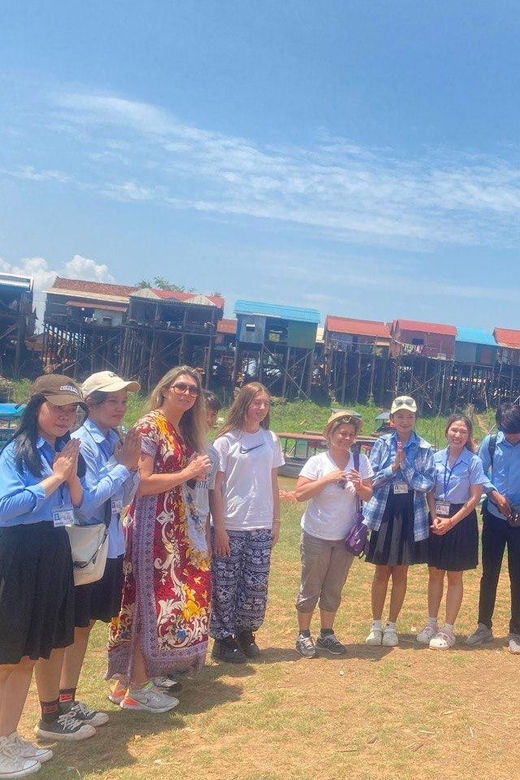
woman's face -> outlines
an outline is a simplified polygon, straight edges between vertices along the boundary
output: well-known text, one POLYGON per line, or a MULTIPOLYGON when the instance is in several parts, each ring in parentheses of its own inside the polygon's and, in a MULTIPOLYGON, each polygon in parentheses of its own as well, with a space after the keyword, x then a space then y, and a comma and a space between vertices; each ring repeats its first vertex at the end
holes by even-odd
POLYGON ((355 426, 349 423, 342 424, 331 433, 329 437, 330 448, 339 451, 347 452, 355 441, 357 435, 355 426))
POLYGON ((448 444, 457 447, 464 447, 468 440, 469 436, 469 432, 466 425, 463 421, 454 421, 449 427, 446 432, 446 436, 448 444))
POLYGON ((171 381, 169 386, 163 389, 164 407, 176 414, 181 413, 181 415, 193 407, 200 392, 199 387, 195 379, 186 374, 181 374, 171 381))
POLYGON ((103 430, 107 430, 111 428, 117 427, 125 415, 127 407, 127 390, 124 389, 116 392, 108 393, 105 401, 101 404, 89 406, 89 417, 97 426, 103 430))
POLYGON ((409 434, 414 428, 416 417, 415 413, 408 410, 402 409, 403 410, 398 410, 393 414, 392 419, 398 434, 409 434))
POLYGON ((66 434, 74 425, 76 418, 76 414, 77 404, 74 403, 63 406, 57 406, 48 401, 44 401, 40 407, 37 416, 37 420, 38 430, 41 436, 48 440, 53 441, 57 438, 66 434))
POLYGON ((260 424, 265 418, 269 412, 270 406, 270 396, 264 391, 258 391, 246 410, 246 424, 253 427, 260 424))

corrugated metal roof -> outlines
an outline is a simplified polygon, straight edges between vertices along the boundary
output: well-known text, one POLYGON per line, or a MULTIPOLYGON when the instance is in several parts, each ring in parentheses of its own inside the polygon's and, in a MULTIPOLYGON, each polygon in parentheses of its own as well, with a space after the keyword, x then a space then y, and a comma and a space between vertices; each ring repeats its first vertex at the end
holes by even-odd
POLYGON ((301 322, 306 322, 318 325, 320 321, 320 315, 317 310, 257 302, 238 300, 235 305, 234 310, 236 314, 257 315, 301 322))
POLYGON ((501 346, 518 349, 520 349, 520 331, 502 328, 495 328, 494 331, 495 341, 501 346))
POLYGON ((120 306, 111 304, 106 304, 102 302, 97 303, 92 301, 84 301, 68 300, 65 305, 75 308, 85 308, 101 310, 106 311, 111 311, 126 312, 127 308, 124 304, 120 306))
POLYGON ((217 324, 217 332, 227 334, 236 334, 237 326, 237 321, 232 319, 220 319, 217 324))
POLYGON ((455 326, 451 325, 413 321, 400 319, 394 320, 394 324, 399 328, 403 330, 420 331, 420 332, 451 336, 455 337, 457 333, 457 330, 455 326))
POLYGON ((368 336, 384 339, 390 339, 390 329, 385 323, 377 321, 360 320, 329 315, 326 319, 325 329, 332 332, 368 336))
POLYGON ((495 339, 492 334, 487 333, 485 330, 477 328, 463 327, 458 327, 456 341, 461 342, 471 343, 488 346, 497 346, 495 339))
POLYGON ((24 291, 31 292, 33 288, 33 281, 32 277, 1 272, 0 275, 0 286, 20 289, 24 291))
POLYGON ((223 308, 225 302, 223 298, 218 296, 207 296, 194 292, 186 292, 165 290, 154 288, 140 288, 132 293, 133 298, 138 297, 159 300, 169 300, 201 306, 214 306, 218 308, 223 308))

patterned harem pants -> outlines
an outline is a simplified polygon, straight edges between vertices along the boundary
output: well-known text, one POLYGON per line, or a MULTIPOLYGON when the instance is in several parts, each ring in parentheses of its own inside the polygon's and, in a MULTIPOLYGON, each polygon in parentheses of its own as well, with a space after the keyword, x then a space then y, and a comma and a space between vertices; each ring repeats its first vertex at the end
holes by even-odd
POLYGON ((261 625, 264 619, 266 609, 268 581, 270 565, 272 534, 268 528, 248 531, 228 531, 231 552, 231 556, 219 556, 213 553, 212 560, 212 604, 209 634, 216 639, 222 639, 246 630, 256 631, 261 625))

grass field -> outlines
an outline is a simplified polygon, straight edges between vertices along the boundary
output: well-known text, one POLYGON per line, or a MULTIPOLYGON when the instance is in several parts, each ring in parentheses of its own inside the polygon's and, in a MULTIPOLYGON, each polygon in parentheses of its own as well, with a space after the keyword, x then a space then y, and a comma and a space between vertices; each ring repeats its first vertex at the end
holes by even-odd
MULTIPOLYGON (((411 569, 408 593, 399 625, 402 638, 399 648, 369 648, 363 643, 370 624, 370 586, 372 567, 361 560, 354 562, 337 619, 337 635, 350 646, 345 658, 326 656, 313 660, 301 659, 294 650, 295 630, 294 600, 299 580, 298 540, 301 505, 283 502, 283 535, 274 552, 267 619, 257 638, 263 652, 260 660, 239 668, 209 661, 206 669, 194 679, 184 678, 179 707, 171 714, 156 716, 121 711, 107 701, 104 681, 106 626, 95 627, 79 691, 80 698, 111 713, 110 723, 92 739, 76 745, 57 745, 55 759, 44 767, 38 776, 55 780, 77 777, 87 780, 163 780, 305 780, 347 778, 358 780, 425 780, 432 776, 455 780, 514 777, 518 769, 520 659, 506 651, 508 588, 503 577, 500 585, 495 622, 496 641, 482 649, 466 650, 459 640, 456 648, 442 654, 417 645, 413 634, 423 626, 426 604, 426 568, 422 566, 411 569)), ((466 594, 456 633, 467 636, 475 624, 479 572, 466 574, 466 594)), ((29 735, 37 717, 37 700, 33 691, 22 724, 22 734, 29 735)))

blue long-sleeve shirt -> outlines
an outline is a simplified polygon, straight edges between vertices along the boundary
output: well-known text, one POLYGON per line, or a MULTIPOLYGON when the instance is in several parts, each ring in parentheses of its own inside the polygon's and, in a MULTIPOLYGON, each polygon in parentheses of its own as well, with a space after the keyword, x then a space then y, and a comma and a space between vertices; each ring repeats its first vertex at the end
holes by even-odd
MULTIPOLYGON (((42 476, 36 476, 25 467, 18 471, 15 459, 15 441, 8 444, 0 455, 0 527, 8 527, 18 525, 27 525, 43 522, 53 522, 53 512, 72 507, 72 502, 68 485, 64 483, 46 498, 44 489, 40 484, 42 480, 53 474, 52 465, 56 450, 44 439, 40 436, 36 443, 42 461, 42 476)), ((81 479, 83 494, 81 509, 88 512, 94 498, 86 486, 85 479, 81 479)))
MULTIPOLYGON (((486 436, 480 446, 478 454, 482 461, 485 474, 484 490, 487 495, 494 490, 508 498, 515 510, 520 510, 520 443, 514 445, 507 441, 502 431, 497 436, 492 469, 489 448, 489 442, 490 436, 486 436)), ((489 499, 488 504, 488 511, 497 517, 505 519, 503 515, 495 504, 489 499)))
POLYGON ((124 553, 125 545, 118 504, 122 507, 130 503, 138 487, 139 477, 138 472, 132 472, 115 460, 114 455, 115 447, 119 439, 115 431, 110 430, 106 436, 88 417, 81 427, 71 435, 81 441, 81 452, 86 462, 87 470, 85 479, 87 486, 94 496, 91 515, 87 517, 83 508, 78 512, 83 523, 102 523, 105 518, 105 503, 111 501, 111 518, 109 526, 109 539, 108 558, 116 558, 124 553))

